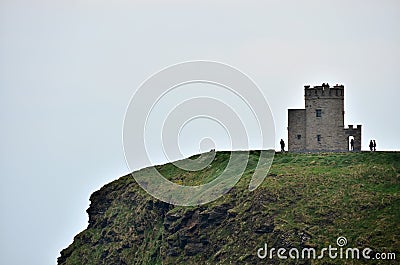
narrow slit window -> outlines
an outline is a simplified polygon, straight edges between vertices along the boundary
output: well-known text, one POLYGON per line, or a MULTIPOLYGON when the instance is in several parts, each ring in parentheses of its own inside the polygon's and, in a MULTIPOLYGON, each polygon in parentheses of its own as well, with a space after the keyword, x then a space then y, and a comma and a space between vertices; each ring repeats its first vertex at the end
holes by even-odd
POLYGON ((298 141, 299 140, 301 139, 301 135, 299 133, 297 136, 298 141))
POLYGON ((317 135, 317 141, 320 142, 321 140, 321 135, 317 135))
POLYGON ((316 109, 316 117, 322 117, 322 110, 320 109, 316 109))

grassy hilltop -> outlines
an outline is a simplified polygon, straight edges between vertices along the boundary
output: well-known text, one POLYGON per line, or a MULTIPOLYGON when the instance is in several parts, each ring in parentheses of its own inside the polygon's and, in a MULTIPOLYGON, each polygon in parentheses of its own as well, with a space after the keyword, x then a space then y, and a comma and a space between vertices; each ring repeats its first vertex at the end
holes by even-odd
MULTIPOLYGON (((396 252, 396 261, 382 261, 381 264, 396 264, 400 258, 400 152, 297 154, 276 154, 268 175, 260 187, 251 193, 247 188, 260 152, 252 151, 244 176, 232 190, 214 202, 196 207, 176 207, 154 199, 140 188, 130 174, 106 185, 91 195, 89 210, 89 224, 87 229, 77 235, 70 246, 62 251, 58 264, 282 264, 376 264, 378 261, 335 259, 312 260, 308 259, 292 260, 270 259, 257 258, 257 250, 267 243, 269 247, 301 248, 312 247, 319 249, 330 246, 336 247, 336 239, 340 236, 347 237, 347 247, 370 248, 377 252, 396 252)), ((229 158, 229 152, 217 152, 216 157, 210 167, 198 172, 184 172, 169 164, 156 167, 176 183, 191 185, 208 182, 212 176, 224 169, 229 158)))

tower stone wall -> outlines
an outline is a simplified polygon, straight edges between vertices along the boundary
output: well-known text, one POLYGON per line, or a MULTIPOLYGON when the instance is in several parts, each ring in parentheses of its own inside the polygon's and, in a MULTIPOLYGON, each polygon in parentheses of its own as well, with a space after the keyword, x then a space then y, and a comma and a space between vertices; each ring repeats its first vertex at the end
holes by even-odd
POLYGON ((355 146, 354 150, 361 150, 361 125, 357 126, 357 130, 352 126, 347 129, 344 128, 344 85, 336 85, 332 87, 327 84, 323 84, 319 86, 312 87, 308 86, 304 86, 305 109, 288 109, 288 147, 289 151, 298 152, 345 151, 349 151, 349 136, 354 136, 355 146))
POLYGON ((305 109, 290 109, 289 112, 289 122, 291 130, 292 133, 289 134, 288 143, 288 147, 293 150, 300 151, 304 151, 306 148, 306 126, 305 128, 306 120, 306 113, 305 109))

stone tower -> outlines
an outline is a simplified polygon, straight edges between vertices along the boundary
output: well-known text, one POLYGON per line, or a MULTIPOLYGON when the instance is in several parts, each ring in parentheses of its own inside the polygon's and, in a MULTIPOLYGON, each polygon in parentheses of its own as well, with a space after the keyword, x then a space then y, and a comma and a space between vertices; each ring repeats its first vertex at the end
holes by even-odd
POLYGON ((336 85, 332 87, 325 83, 320 86, 316 86, 312 87, 308 86, 304 86, 305 109, 288 109, 288 145, 289 151, 296 152, 309 152, 332 151, 336 151, 340 152, 349 150, 349 145, 350 137, 354 137, 354 151, 361 151, 361 125, 357 125, 357 129, 350 125, 349 128, 344 128, 344 85, 336 85))

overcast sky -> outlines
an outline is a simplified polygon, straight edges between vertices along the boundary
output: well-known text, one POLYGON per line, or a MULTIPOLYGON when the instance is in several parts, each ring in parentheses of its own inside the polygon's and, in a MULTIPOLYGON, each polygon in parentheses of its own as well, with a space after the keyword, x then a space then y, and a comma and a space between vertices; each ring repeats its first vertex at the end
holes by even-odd
POLYGON ((317 85, 325 82, 345 85, 345 124, 363 124, 363 149, 368 149, 368 139, 377 139, 378 150, 400 150, 399 134, 400 58, 400 1, 221 1, 145 0, 141 1, 59 0, 0 0, 0 138, 2 142, 0 152, 0 264, 55 264, 60 251, 71 243, 74 235, 86 228, 90 194, 105 184, 130 171, 125 163, 122 142, 122 130, 124 114, 133 93, 149 76, 172 64, 193 60, 210 60, 229 64, 245 73, 257 83, 269 102, 275 121, 276 139, 287 138, 287 108, 304 108, 303 85, 317 85))

